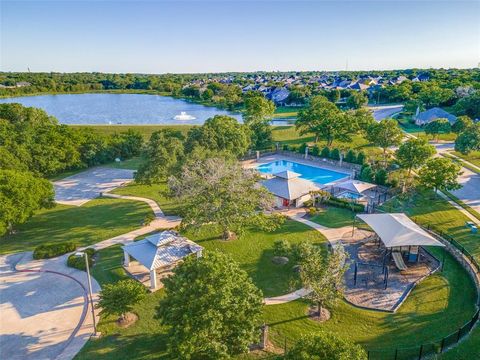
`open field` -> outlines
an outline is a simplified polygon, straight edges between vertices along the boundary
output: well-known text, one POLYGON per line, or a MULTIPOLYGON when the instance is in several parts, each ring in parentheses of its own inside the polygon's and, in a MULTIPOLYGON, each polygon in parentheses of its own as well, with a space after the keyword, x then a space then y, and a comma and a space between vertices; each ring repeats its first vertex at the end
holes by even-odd
POLYGON ((51 209, 44 209, 39 211, 25 224, 18 226, 17 231, 12 235, 7 235, 0 239, 0 254, 32 250, 40 244, 73 241, 79 246, 87 246, 130 231, 138 228, 145 217, 151 210, 147 205, 141 202, 107 198, 97 198, 79 207, 74 206, 58 205, 51 209))
POLYGON ((456 151, 454 151, 453 154, 479 167, 480 167, 480 151, 473 151, 466 155, 456 151))

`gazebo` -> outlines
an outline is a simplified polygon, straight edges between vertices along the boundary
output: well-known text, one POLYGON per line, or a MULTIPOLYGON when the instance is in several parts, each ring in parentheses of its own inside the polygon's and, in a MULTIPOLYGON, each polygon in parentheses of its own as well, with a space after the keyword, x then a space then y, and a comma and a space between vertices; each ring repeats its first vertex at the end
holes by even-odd
POLYGON ((386 248, 392 256, 396 266, 400 270, 406 270, 407 268, 403 257, 406 253, 408 262, 417 262, 419 259, 419 248, 426 246, 435 246, 442 247, 446 246, 436 239, 416 224, 403 213, 384 213, 380 214, 362 214, 356 215, 372 228, 386 248))
POLYGON ((175 231, 167 230, 151 235, 142 240, 130 243, 122 247, 124 254, 124 266, 128 272, 143 283, 142 279, 146 279, 149 274, 150 286, 151 291, 158 289, 157 280, 157 271, 162 269, 167 270, 175 266, 184 258, 192 254, 196 254, 197 258, 201 257, 203 248, 194 242, 186 238, 181 236, 175 231), (131 265, 131 257, 135 259, 139 264, 131 265))

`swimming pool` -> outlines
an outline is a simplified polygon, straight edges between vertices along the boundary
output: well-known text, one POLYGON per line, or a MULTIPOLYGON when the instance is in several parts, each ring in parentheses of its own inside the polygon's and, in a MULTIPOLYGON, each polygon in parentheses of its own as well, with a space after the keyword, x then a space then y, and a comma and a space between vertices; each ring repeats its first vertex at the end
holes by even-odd
POLYGON ((300 178, 306 179, 319 184, 325 184, 340 180, 349 176, 348 174, 313 166, 303 164, 285 160, 279 160, 272 162, 260 165, 256 168, 259 172, 269 174, 274 174, 282 171, 289 170, 300 174, 300 178))

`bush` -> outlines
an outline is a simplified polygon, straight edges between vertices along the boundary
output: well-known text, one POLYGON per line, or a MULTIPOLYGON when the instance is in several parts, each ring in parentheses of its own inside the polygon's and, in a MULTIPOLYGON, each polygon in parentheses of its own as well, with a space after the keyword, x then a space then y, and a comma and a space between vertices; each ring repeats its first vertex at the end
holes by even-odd
POLYGON ((312 155, 317 156, 321 155, 320 154, 320 148, 317 146, 319 145, 315 145, 312 149, 312 155))
POLYGON ((340 152, 338 148, 334 148, 330 153, 330 158, 334 160, 340 160, 340 152))
POLYGON ((347 153, 345 157, 345 161, 351 163, 356 163, 357 159, 357 157, 356 153, 352 150, 350 149, 347 153))
POLYGON ((330 156, 330 151, 329 147, 325 146, 327 147, 324 147, 321 151, 320 156, 324 158, 329 158, 330 156))
POLYGON ((155 216, 153 213, 150 213, 146 215, 143 222, 144 227, 145 225, 149 225, 153 220, 155 220, 156 217, 155 216))
POLYGON ((364 165, 366 161, 366 156, 364 152, 359 152, 357 156, 356 163, 362 165, 364 165))
POLYGON ((300 145, 297 151, 299 152, 297 153, 303 154, 305 153, 305 149, 309 146, 305 143, 304 143, 300 145))
POLYGON ((379 185, 386 185, 388 177, 388 174, 386 170, 384 169, 380 169, 376 171, 375 176, 375 183, 379 185))
POLYGON ((367 165, 364 165, 361 170, 360 172, 359 179, 363 181, 369 182, 373 182, 374 176, 373 170, 372 170, 371 166, 367 165))
POLYGON ((311 252, 312 247, 312 243, 308 241, 305 240, 292 246, 291 254, 294 261, 299 262, 306 257, 307 254, 311 252))
POLYGON ((289 149, 289 145, 288 144, 284 144, 283 143, 282 148, 284 151, 288 151, 289 149))
POLYGON ((294 145, 290 145, 289 147, 289 151, 296 152, 297 152, 298 148, 298 147, 294 145))
POLYGON ((364 210, 364 206, 360 204, 358 204, 352 203, 346 200, 334 197, 332 197, 324 202, 327 204, 336 207, 349 209, 354 211, 355 212, 363 212, 364 210))
POLYGON ((304 201, 303 205, 305 206, 303 207, 308 207, 306 208, 313 206, 313 200, 311 199, 304 201))
POLYGON ((45 244, 37 246, 34 251, 33 256, 34 259, 46 259, 56 257, 76 250, 77 246, 74 242, 63 242, 65 243, 51 244, 45 244))
POLYGON ((316 214, 317 210, 315 207, 310 207, 308 211, 309 211, 309 215, 311 216, 314 216, 316 214))
MULTIPOLYGON (((67 262, 67 266, 80 270, 85 271, 86 269, 85 264, 85 260, 83 256, 77 256, 73 254, 68 257, 67 262)), ((87 253, 88 257, 89 268, 91 268, 93 264, 93 257, 96 251, 92 248, 88 248, 83 251, 83 252, 87 253)))
POLYGON ((288 240, 278 240, 274 242, 273 252, 274 251, 274 256, 283 256, 287 257, 291 254, 292 246, 288 240))

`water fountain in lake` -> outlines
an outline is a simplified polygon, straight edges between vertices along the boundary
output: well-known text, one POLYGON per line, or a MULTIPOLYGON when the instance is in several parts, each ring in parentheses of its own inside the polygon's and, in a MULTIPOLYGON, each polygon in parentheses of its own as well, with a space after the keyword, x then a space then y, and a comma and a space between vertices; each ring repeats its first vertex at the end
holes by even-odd
POLYGON ((188 114, 184 111, 181 111, 179 115, 175 115, 173 118, 175 120, 185 121, 186 120, 193 120, 197 119, 193 116, 188 114))

